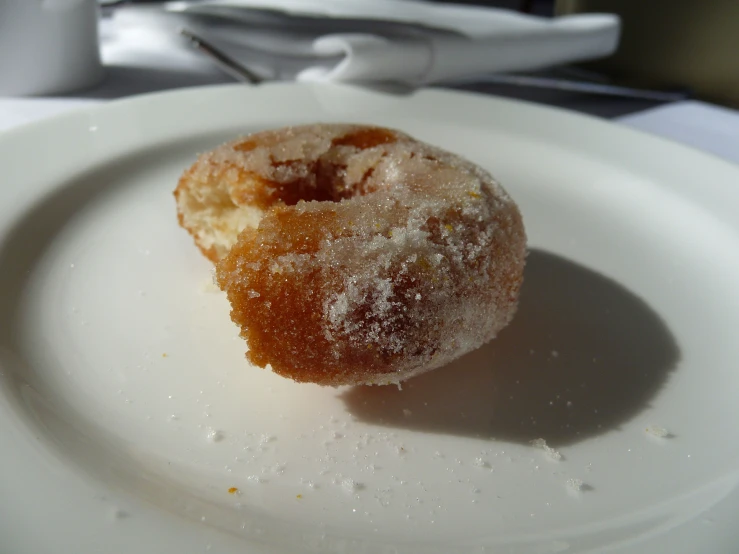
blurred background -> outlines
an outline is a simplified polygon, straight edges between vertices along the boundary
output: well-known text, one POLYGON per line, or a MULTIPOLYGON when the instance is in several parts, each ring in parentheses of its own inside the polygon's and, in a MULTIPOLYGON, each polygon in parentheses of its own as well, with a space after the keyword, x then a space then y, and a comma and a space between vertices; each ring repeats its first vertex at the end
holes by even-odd
MULTIPOLYGON (((652 90, 684 91, 691 97, 731 107, 739 107, 739 64, 736 57, 739 50, 739 0, 712 0, 705 2, 691 0, 428 0, 437 3, 492 7, 545 17, 589 13, 611 13, 619 15, 622 23, 620 44, 614 55, 594 62, 574 64, 563 72, 561 68, 544 72, 544 76, 558 78, 576 78, 581 81, 620 85, 652 90)), ((487 91, 507 95, 511 83, 486 83, 487 91)), ((547 102, 549 94, 530 90, 523 95, 533 100, 547 102)), ((155 4, 154 0, 130 0, 122 3, 155 4)), ((100 0, 102 4, 109 4, 112 0, 100 0)))
MULTIPOLYGON (((684 100, 696 100, 731 108, 739 107, 739 1, 735 0, 484 0, 426 0, 422 3, 394 0, 273 0, 274 5, 328 7, 323 26, 315 36, 352 32, 352 20, 335 16, 334 11, 361 6, 374 12, 374 18, 358 19, 361 31, 386 39, 399 29, 406 31, 393 50, 363 61, 365 74, 374 85, 385 79, 412 87, 431 85, 526 100, 609 118, 617 117, 684 100), (419 29, 436 41, 429 59, 417 55, 416 67, 437 61, 440 46, 454 53, 445 59, 446 66, 403 82, 404 61, 396 62, 395 73, 386 79, 387 60, 428 44, 418 41, 408 49, 407 37, 417 38, 419 29), (442 8, 430 28, 413 24, 407 13, 427 14, 426 5, 442 8), (499 9, 498 15, 468 11, 472 7, 499 9)), ((5 54, 0 59, 0 98, 59 97, 92 100, 106 100, 150 92, 247 80, 254 81, 299 78, 294 67, 284 72, 285 59, 268 58, 291 42, 304 50, 287 54, 294 61, 314 49, 304 30, 312 25, 311 17, 278 15, 278 10, 249 10, 249 2, 243 0, 241 24, 233 11, 222 17, 196 12, 191 20, 171 6, 202 7, 209 1, 166 2, 145 0, 0 0, 0 46, 5 54), (178 34, 192 23, 199 36, 229 55, 241 68, 229 68, 214 50, 178 34), (262 33, 265 43, 250 44, 248 39, 262 33), (254 58, 264 53, 267 61, 254 58)), ((303 58, 303 63, 325 71, 329 61, 303 58)), ((363 82, 344 76, 329 80, 363 82)))
POLYGON ((454 3, 499 7, 542 16, 568 15, 579 13, 617 13, 623 21, 619 49, 611 57, 579 66, 611 82, 637 87, 665 89, 687 89, 694 96, 708 101, 739 108, 739 0, 711 0, 703 2, 693 0, 450 0, 454 3))

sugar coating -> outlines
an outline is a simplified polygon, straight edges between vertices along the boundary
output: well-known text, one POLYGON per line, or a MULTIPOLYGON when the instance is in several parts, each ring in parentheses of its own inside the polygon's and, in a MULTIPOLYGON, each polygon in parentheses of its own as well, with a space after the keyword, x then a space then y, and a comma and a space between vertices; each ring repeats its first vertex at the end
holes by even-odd
POLYGON ((232 248, 227 244, 204 253, 227 250, 216 267, 216 279, 231 301, 233 316, 249 346, 248 358, 254 364, 299 381, 310 381, 325 385, 397 383, 416 374, 439 367, 493 339, 515 314, 525 258, 525 235, 519 211, 508 195, 487 172, 458 156, 417 141, 399 131, 352 125, 312 125, 259 133, 222 146, 202 156, 186 174, 186 183, 203 183, 228 193, 227 199, 233 206, 262 211, 257 224, 244 224, 232 248))

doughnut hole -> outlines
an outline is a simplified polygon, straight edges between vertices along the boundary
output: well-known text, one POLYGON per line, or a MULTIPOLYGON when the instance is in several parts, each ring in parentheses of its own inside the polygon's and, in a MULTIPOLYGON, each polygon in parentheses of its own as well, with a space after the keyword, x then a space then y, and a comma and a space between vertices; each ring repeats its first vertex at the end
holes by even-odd
POLYGON ((181 225, 189 230, 204 255, 214 262, 223 258, 233 245, 242 229, 257 227, 265 210, 275 205, 294 205, 301 201, 335 201, 370 192, 366 185, 373 170, 372 165, 383 153, 377 152, 363 160, 367 167, 357 174, 360 163, 349 169, 346 158, 362 151, 393 143, 398 139, 396 133, 382 128, 360 128, 340 135, 325 143, 318 152, 307 150, 298 139, 286 145, 286 135, 263 132, 259 139, 249 138, 232 143, 230 147, 216 155, 206 154, 182 176, 174 193, 178 206, 178 218, 181 225))

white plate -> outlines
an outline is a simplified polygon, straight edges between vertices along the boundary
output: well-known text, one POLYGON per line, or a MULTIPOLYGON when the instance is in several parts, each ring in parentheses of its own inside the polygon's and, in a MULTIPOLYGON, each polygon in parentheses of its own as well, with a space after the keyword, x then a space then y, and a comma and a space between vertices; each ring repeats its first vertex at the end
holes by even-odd
POLYGON ((87 109, 0 136, 0 364, 0 541, 3 552, 237 552, 530 553, 604 551, 641 552, 729 552, 737 543, 739 421, 739 293, 739 169, 691 150, 595 120, 520 103, 434 90, 399 97, 345 87, 272 85, 255 88, 233 86, 154 95, 87 109), (171 192, 181 171, 202 151, 242 132, 308 121, 360 121, 392 126, 472 158, 498 176, 522 207, 532 247, 520 313, 498 340, 448 367, 408 382, 405 386, 338 390, 296 384, 247 365, 223 295, 208 289, 209 266, 175 222, 171 192), (542 437, 562 453, 559 462, 528 441, 542 437), (661 439, 644 431, 652 424, 672 433, 661 439), (579 493, 567 484, 570 478, 584 481, 579 493))

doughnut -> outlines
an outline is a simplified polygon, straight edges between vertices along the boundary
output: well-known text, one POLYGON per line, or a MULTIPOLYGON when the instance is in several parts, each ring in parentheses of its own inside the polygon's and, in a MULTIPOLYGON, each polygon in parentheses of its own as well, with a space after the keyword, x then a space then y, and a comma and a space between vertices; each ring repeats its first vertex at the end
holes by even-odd
POLYGON ((525 264, 526 238, 520 211, 504 189, 483 169, 464 159, 393 129, 350 124, 318 124, 263 131, 232 141, 204 154, 182 176, 175 191, 180 224, 188 230, 203 254, 215 263, 215 279, 230 301, 232 318, 248 345, 247 360, 298 382, 311 382, 323 385, 394 384, 446 364, 494 338, 515 314, 525 264))

